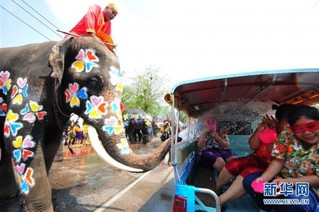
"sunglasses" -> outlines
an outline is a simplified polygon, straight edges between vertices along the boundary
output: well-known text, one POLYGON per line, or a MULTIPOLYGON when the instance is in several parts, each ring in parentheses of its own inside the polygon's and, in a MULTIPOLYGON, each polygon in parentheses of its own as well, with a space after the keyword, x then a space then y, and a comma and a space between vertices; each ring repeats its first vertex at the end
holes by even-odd
POLYGON ((319 130, 319 119, 318 121, 314 121, 309 123, 296 125, 293 128, 294 132, 300 134, 306 132, 304 131, 314 132, 318 130, 319 130))

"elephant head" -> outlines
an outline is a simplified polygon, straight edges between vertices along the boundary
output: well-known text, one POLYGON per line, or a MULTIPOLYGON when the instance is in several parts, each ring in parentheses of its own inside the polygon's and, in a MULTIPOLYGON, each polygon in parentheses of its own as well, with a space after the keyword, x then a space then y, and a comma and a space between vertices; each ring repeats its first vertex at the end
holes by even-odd
POLYGON ((142 157, 135 154, 131 151, 125 136, 125 131, 120 106, 123 88, 119 63, 115 55, 110 52, 106 47, 96 40, 89 38, 75 38, 68 41, 63 41, 54 46, 50 56, 49 63, 53 70, 52 76, 57 77, 58 85, 57 97, 58 101, 57 105, 57 109, 63 113, 67 114, 74 113, 80 116, 89 127, 89 135, 92 145, 100 156, 112 165, 125 170, 138 172, 151 170, 158 165, 170 148, 170 142, 168 141, 162 145, 151 155, 142 157))
POLYGON ((115 55, 98 39, 87 37, 65 39, 58 42, 48 42, 40 44, 32 44, 19 47, 5 48, 0 49, 1 58, 0 65, 0 132, 1 136, 0 145, 0 178, 5 180, 0 182, 0 198, 12 196, 18 191, 24 195, 28 211, 52 211, 50 182, 47 175, 59 146, 63 130, 71 114, 75 113, 83 119, 85 123, 89 125, 89 134, 91 143, 99 155, 114 166, 130 171, 141 172, 150 170, 158 165, 163 159, 170 148, 171 143, 168 139, 152 154, 148 156, 141 156, 134 154, 128 145, 125 135, 122 116, 120 107, 122 92, 121 75, 119 63, 115 55))

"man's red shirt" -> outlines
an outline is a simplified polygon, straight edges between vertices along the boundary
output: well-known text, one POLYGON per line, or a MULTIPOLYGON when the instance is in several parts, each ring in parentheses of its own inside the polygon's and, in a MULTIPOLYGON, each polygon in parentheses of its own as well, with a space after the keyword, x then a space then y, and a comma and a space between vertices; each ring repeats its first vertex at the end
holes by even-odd
POLYGON ((94 5, 89 8, 89 9, 85 15, 79 22, 70 32, 70 33, 82 36, 87 34, 90 33, 104 33, 108 35, 112 34, 111 33, 111 22, 109 21, 105 22, 104 19, 103 11, 99 5, 94 5))

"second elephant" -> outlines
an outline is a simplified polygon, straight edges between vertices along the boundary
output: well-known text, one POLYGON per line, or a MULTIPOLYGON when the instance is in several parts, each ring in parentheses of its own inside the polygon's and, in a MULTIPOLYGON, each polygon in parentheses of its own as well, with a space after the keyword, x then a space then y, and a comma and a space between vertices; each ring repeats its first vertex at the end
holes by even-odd
POLYGON ((129 141, 132 143, 134 143, 138 141, 142 141, 143 144, 150 142, 153 136, 154 125, 152 117, 148 114, 142 110, 138 109, 128 109, 124 111, 123 112, 123 119, 125 128, 125 132, 129 141))

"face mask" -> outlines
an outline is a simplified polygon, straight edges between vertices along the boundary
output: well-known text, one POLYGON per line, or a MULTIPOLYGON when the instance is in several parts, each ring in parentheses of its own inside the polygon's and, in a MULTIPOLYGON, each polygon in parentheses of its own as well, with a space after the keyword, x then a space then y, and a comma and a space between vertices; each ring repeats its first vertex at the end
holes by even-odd
POLYGON ((293 128, 293 129, 295 133, 300 134, 304 133, 306 131, 312 132, 312 133, 318 130, 319 130, 319 119, 318 121, 314 121, 309 123, 296 125, 293 128))
POLYGON ((206 116, 205 125, 206 129, 208 129, 216 131, 217 126, 216 121, 214 117, 208 116, 207 118, 206 116))

